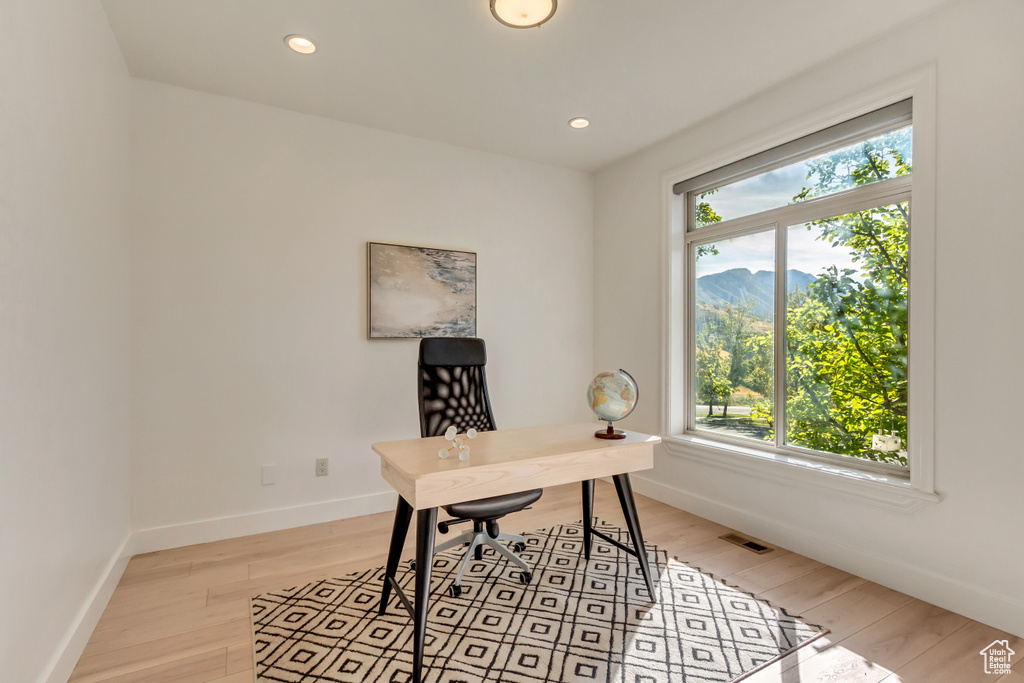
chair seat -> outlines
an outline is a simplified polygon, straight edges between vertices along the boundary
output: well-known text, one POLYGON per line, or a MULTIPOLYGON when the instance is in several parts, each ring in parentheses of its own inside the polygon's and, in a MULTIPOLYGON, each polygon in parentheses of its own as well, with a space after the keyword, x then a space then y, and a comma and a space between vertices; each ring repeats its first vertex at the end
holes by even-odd
POLYGON ((491 497, 444 506, 449 515, 459 518, 481 520, 492 519, 518 511, 539 499, 543 493, 541 488, 522 492, 491 497))

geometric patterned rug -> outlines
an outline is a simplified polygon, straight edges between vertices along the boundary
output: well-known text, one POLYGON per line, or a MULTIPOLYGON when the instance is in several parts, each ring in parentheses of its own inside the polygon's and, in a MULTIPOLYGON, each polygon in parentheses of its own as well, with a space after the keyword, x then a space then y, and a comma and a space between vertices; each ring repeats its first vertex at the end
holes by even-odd
MULTIPOLYGON (((674 559, 649 543, 647 548, 652 567, 657 573, 658 602, 650 601, 636 560, 594 536, 590 561, 583 559, 581 522, 525 534, 528 548, 520 555, 532 566, 533 580, 528 586, 518 582, 519 572, 489 549, 465 573, 461 597, 453 598, 447 591, 462 553, 457 548, 435 556, 424 661, 424 680, 430 683, 533 683, 591 681, 626 683, 729 683, 743 678, 826 632, 674 559)), ((383 567, 256 596, 251 601, 257 683, 359 683, 370 681, 405 683, 411 678, 411 619, 395 596, 385 616, 377 615, 383 567)), ((396 579, 411 598, 414 591, 410 562, 401 563, 396 579)), ((628 544, 619 528, 598 522, 594 526, 628 544)))

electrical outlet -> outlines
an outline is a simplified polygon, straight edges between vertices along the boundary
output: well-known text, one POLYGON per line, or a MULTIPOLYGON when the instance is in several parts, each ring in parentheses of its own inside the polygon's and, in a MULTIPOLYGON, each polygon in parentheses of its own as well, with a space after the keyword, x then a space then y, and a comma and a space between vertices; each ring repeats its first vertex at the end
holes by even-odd
POLYGON ((316 461, 316 476, 327 476, 328 472, 328 458, 318 458, 316 461))

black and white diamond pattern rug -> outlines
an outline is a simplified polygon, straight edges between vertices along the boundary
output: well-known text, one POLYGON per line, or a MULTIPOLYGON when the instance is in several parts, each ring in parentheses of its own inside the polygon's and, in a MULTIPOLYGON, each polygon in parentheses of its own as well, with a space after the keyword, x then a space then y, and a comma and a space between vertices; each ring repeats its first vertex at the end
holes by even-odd
MULTIPOLYGON (((824 631, 672 558, 651 544, 647 549, 657 580, 658 602, 650 601, 636 560, 596 537, 589 562, 583 558, 581 522, 526 534, 528 548, 521 554, 534 570, 530 585, 520 584, 519 571, 487 549, 483 560, 472 562, 463 580, 463 595, 454 599, 447 591, 462 555, 458 548, 435 556, 424 662, 427 683, 532 683, 565 682, 668 683, 724 683, 740 679, 821 635, 824 631)), ((347 683, 366 682, 407 683, 412 672, 412 621, 395 596, 385 616, 377 614, 383 567, 261 595, 251 599, 257 683, 347 683)), ((401 564, 396 577, 411 599, 414 575, 408 562, 401 564)), ((618 528, 597 522, 597 528, 628 543, 618 528)))

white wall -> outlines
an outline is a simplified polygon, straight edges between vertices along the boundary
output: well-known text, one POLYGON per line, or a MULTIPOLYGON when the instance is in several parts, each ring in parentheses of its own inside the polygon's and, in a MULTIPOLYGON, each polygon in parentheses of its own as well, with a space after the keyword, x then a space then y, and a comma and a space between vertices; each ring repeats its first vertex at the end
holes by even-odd
POLYGON ((128 227, 130 79, 101 7, 92 0, 5 0, 0 23, 0 585, 3 591, 0 630, 0 676, 4 681, 66 680, 123 566, 122 551, 129 529, 129 231, 128 227))
POLYGON ((488 342, 490 388, 498 425, 507 428, 589 417, 583 396, 593 368, 592 181, 588 174, 558 169, 149 82, 134 81, 133 168, 133 518, 141 550, 394 507, 392 496, 369 445, 374 441, 418 436, 416 373, 417 340, 366 340, 366 244, 368 240, 476 251, 478 255, 478 334, 488 342), (277 464, 281 483, 261 486, 260 465, 277 464), (314 478, 314 458, 330 457, 330 475, 314 478))
MULTIPOLYGON (((988 623, 1024 635, 1024 549, 1017 540, 1024 515, 1024 451, 1019 430, 1020 387, 1024 386, 1024 359, 1019 350, 1024 331, 1020 300, 1024 279, 1020 196, 1024 181, 1024 129, 1019 122, 1024 106, 1024 56, 1018 32, 1024 24, 1024 4, 1013 0, 960 2, 817 68, 598 173, 595 180, 595 270, 628 269, 636 276, 636 287, 626 289, 598 279, 594 299, 606 305, 595 310, 595 361, 598 367, 618 363, 635 370, 642 386, 659 387, 661 343, 663 175, 725 147, 756 140, 759 134, 785 127, 792 120, 930 63, 937 67, 937 240, 936 485, 944 501, 910 516, 661 454, 646 489, 716 519, 988 623)), ((662 405, 656 391, 648 391, 632 423, 636 429, 659 430, 662 405)))

